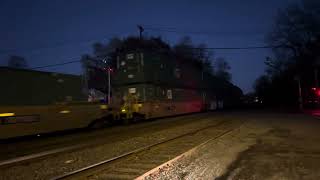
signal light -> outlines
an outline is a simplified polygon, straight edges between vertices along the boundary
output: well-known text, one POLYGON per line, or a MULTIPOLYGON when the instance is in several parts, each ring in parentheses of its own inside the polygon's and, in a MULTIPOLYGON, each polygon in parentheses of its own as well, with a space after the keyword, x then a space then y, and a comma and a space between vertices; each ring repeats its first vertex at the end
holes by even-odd
POLYGON ((113 69, 111 68, 104 68, 102 69, 109 72, 113 72, 113 69))
POLYGON ((320 88, 319 88, 314 87, 310 89, 313 91, 313 94, 319 97, 320 97, 320 88))

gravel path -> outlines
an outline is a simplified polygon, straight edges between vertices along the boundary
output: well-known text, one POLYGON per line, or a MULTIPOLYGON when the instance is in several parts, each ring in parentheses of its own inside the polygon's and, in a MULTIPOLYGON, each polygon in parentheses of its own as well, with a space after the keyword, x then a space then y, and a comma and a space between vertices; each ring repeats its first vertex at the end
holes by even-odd
POLYGON ((238 114, 238 118, 246 119, 247 123, 237 131, 232 132, 217 141, 213 141, 201 147, 196 151, 190 155, 175 162, 171 166, 161 170, 157 174, 145 179, 228 179, 250 179, 254 180, 267 179, 320 179, 320 142, 320 138, 319 134, 320 130, 320 121, 310 117, 302 115, 278 114, 271 114, 260 113, 251 115, 243 114, 238 114))

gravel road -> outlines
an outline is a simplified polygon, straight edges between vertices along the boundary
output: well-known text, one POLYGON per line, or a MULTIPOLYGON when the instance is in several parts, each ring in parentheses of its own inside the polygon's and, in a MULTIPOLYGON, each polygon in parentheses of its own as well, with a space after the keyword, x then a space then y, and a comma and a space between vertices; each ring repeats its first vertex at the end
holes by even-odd
POLYGON ((320 121, 312 117, 298 114, 255 113, 238 113, 233 116, 245 120, 247 125, 241 127, 238 131, 235 131, 221 138, 217 141, 213 141, 199 148, 192 154, 175 162, 168 168, 160 170, 150 178, 145 179, 243 179, 247 180, 274 179, 294 179, 320 179, 320 138, 319 134, 320 130, 320 121))

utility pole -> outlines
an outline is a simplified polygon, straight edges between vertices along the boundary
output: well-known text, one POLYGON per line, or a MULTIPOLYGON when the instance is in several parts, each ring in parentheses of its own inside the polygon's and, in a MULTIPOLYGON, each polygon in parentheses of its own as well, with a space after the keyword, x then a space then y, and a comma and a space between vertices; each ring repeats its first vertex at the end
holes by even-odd
POLYGON ((298 89, 299 97, 298 102, 299 100, 299 108, 302 112, 303 108, 303 100, 301 86, 301 80, 300 76, 297 76, 296 75, 295 80, 297 80, 298 84, 298 89))
POLYGON ((108 67, 108 104, 110 104, 111 94, 111 77, 110 79, 111 73, 111 69, 112 68, 108 67))
POLYGON ((144 30, 144 28, 140 25, 137 26, 139 30, 139 35, 141 41, 142 38, 142 33, 144 30))
POLYGON ((320 65, 320 57, 318 57, 315 62, 314 67, 315 65, 314 73, 315 87, 318 88, 319 88, 318 74, 319 70, 318 72, 318 68, 320 65))
POLYGON ((318 71, 317 66, 314 71, 315 83, 315 87, 318 88, 319 87, 318 78, 318 71))
POLYGON ((105 59, 102 59, 102 62, 107 66, 105 66, 107 70, 108 74, 108 91, 107 93, 109 94, 107 94, 108 98, 107 96, 108 100, 108 104, 110 104, 111 94, 111 73, 112 69, 111 68, 109 64, 108 66, 108 63, 107 58, 103 58, 105 59))

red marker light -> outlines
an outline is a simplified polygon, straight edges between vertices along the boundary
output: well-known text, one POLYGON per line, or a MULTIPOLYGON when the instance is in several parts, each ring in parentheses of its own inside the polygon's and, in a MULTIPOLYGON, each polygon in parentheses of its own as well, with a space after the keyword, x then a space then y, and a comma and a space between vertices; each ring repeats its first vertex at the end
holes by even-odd
POLYGON ((312 90, 315 91, 316 89, 317 88, 313 87, 312 90))

